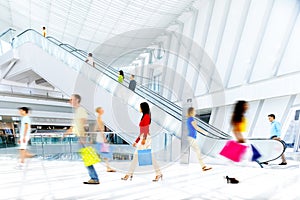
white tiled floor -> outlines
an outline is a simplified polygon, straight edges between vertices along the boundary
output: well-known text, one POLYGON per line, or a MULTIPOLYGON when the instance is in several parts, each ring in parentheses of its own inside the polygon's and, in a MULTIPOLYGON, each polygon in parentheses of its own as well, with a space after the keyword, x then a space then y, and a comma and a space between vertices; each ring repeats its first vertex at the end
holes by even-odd
MULTIPOLYGON (((25 170, 15 170, 17 159, 1 157, 0 160, 0 199, 26 199, 30 200, 41 199, 65 199, 69 200, 82 199, 88 200, 103 199, 128 199, 132 200, 139 199, 170 199, 174 200, 185 199, 207 199, 220 200, 256 199, 261 200, 266 199, 300 199, 300 174, 299 163, 291 160, 287 166, 277 166, 278 161, 262 169, 255 165, 249 165, 252 167, 229 165, 231 166, 209 164, 214 167, 212 171, 202 172, 198 164, 181 165, 177 163, 163 169, 164 180, 157 183, 151 181, 154 177, 154 173, 139 173, 134 176, 132 181, 123 181, 119 179, 125 174, 120 172, 114 173, 109 173, 105 172, 105 167, 101 164, 95 165, 100 178, 101 185, 85 185, 81 182, 89 179, 87 172, 82 162, 76 161, 72 162, 68 161, 43 161, 39 159, 31 159, 28 164, 25 170), (242 182, 237 185, 227 184, 223 176, 229 172, 234 175, 242 182)), ((129 167, 129 162, 117 163, 112 163, 113 166, 129 167)), ((143 167, 138 167, 138 171, 143 171, 143 167)))

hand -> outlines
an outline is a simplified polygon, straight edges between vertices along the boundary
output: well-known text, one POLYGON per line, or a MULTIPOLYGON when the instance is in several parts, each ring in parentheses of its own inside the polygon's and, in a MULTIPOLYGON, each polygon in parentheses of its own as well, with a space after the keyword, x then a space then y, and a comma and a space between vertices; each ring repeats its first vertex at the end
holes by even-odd
POLYGON ((141 144, 144 145, 145 145, 146 139, 142 139, 142 140, 141 144))
POLYGON ((133 147, 136 147, 136 142, 134 142, 133 145, 133 147))
POLYGON ((240 138, 236 141, 239 143, 245 143, 245 139, 244 138, 240 138))

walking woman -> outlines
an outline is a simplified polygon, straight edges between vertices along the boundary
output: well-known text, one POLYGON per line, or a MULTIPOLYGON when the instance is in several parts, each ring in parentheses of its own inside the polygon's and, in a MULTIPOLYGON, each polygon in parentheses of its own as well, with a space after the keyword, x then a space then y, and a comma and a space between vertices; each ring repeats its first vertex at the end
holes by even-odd
MULTIPOLYGON (((247 102, 242 100, 243 101, 239 101, 235 104, 234 109, 231 120, 232 130, 235 137, 238 143, 245 143, 245 139, 243 135, 247 130, 247 121, 245 117, 245 114, 249 107, 248 103, 247 102)), ((228 183, 236 184, 240 182, 238 180, 234 178, 230 178, 227 176, 226 175, 227 183, 228 183)))
MULTIPOLYGON (((105 138, 104 128, 104 124, 102 118, 102 114, 103 116, 104 112, 103 108, 97 106, 96 111, 98 115, 97 118, 97 128, 96 126, 97 135, 96 140, 98 148, 97 147, 98 151, 100 151, 104 145, 108 143, 106 137, 105 138)), ((106 164, 107 172, 116 172, 116 170, 112 169, 110 166, 108 161, 110 152, 104 153, 100 152, 101 158, 103 158, 106 164)))
MULTIPOLYGON (((140 104, 140 112, 144 114, 143 115, 139 124, 140 129, 140 133, 138 137, 133 144, 133 147, 137 147, 136 148, 128 173, 124 177, 120 179, 124 180, 128 180, 129 177, 131 181, 132 180, 133 174, 138 161, 138 157, 137 150, 146 149, 152 148, 151 147, 151 138, 150 134, 149 129, 151 122, 151 116, 150 109, 148 103, 144 102, 140 104)), ((156 173, 156 178, 152 181, 155 182, 159 181, 159 179, 162 179, 162 174, 156 161, 153 155, 152 156, 152 164, 156 173)))
POLYGON ((206 134, 208 133, 196 125, 197 124, 194 118, 195 116, 195 110, 193 107, 189 107, 188 110, 187 117, 188 117, 187 121, 188 135, 188 139, 190 146, 196 154, 203 171, 207 171, 213 168, 209 167, 208 167, 203 163, 200 149, 198 144, 196 140, 197 135, 197 131, 198 131, 204 134, 206 134))

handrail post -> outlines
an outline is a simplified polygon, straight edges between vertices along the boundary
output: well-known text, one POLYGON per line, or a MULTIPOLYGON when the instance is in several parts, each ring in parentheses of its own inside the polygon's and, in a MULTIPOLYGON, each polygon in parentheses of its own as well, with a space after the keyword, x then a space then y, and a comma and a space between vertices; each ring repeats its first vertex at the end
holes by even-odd
POLYGON ((42 146, 42 153, 43 159, 45 159, 45 155, 44 146, 44 139, 42 134, 39 136, 41 136, 41 140, 42 144, 41 142, 42 146))

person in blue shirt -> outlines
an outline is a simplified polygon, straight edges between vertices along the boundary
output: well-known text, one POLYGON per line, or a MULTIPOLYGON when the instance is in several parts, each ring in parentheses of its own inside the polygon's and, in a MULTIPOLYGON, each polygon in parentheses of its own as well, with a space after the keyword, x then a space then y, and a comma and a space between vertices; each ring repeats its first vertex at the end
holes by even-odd
POLYGON ((188 136, 187 138, 192 149, 196 154, 203 171, 206 171, 212 169, 211 167, 208 167, 203 163, 200 149, 196 139, 197 137, 197 131, 198 131, 204 134, 206 134, 208 133, 196 125, 198 124, 197 123, 194 118, 195 116, 195 110, 193 107, 189 107, 187 113, 187 120, 188 136))
MULTIPOLYGON (((275 120, 275 116, 274 114, 270 114, 269 113, 268 118, 271 123, 271 135, 270 139, 278 140, 281 141, 280 137, 281 135, 281 124, 277 121, 275 120)), ((287 163, 286 159, 283 153, 281 157, 282 161, 279 165, 286 165, 287 163)), ((265 164, 267 164, 266 162, 265 164)))

